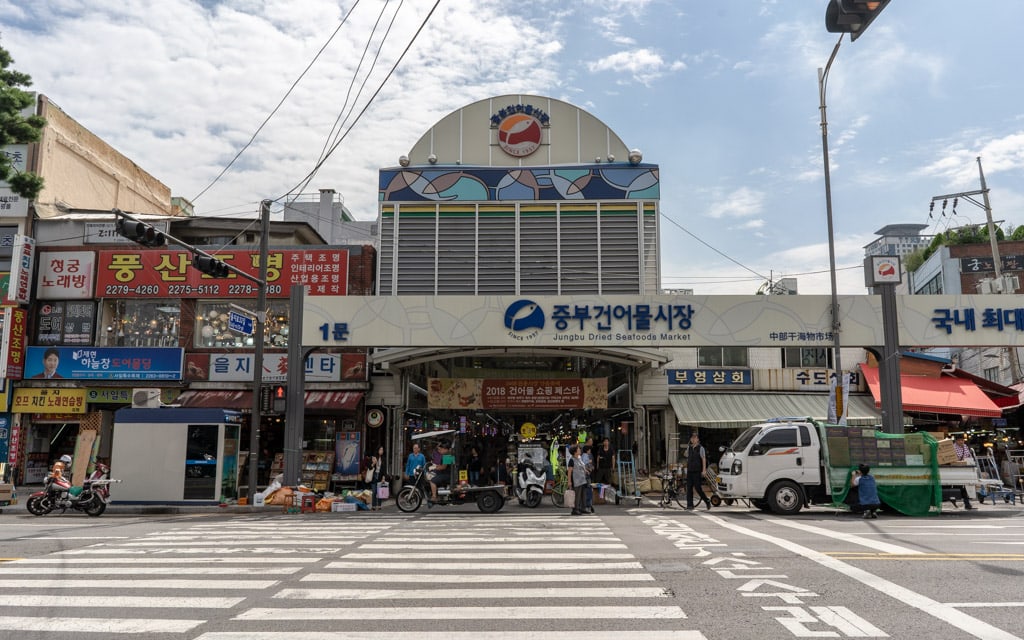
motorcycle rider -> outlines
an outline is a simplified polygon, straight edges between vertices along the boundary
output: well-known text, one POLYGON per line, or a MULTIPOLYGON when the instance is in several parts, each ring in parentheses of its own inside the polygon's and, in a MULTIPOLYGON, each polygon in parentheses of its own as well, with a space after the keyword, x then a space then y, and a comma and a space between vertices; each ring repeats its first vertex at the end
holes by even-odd
POLYGON ((431 499, 428 506, 432 503, 437 501, 438 486, 447 486, 450 481, 450 472, 449 467, 444 461, 445 456, 450 455, 451 447, 450 443, 446 439, 439 442, 432 455, 431 461, 432 463, 431 468, 432 474, 429 478, 431 493, 431 499))
POLYGON ((64 453, 52 466, 49 476, 53 481, 53 485, 61 490, 67 491, 71 486, 70 469, 72 463, 72 457, 64 453))

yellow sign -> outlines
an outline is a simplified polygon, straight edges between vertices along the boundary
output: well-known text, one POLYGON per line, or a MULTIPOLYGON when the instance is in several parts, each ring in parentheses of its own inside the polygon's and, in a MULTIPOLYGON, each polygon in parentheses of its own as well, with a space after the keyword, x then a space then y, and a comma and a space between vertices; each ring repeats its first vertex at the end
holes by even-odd
POLYGON ((528 422, 521 424, 520 431, 520 436, 524 439, 532 439, 536 437, 537 433, 537 428, 535 424, 528 422))
POLYGON ((54 388, 16 388, 14 392, 11 412, 16 413, 37 413, 84 414, 86 410, 86 389, 54 388))

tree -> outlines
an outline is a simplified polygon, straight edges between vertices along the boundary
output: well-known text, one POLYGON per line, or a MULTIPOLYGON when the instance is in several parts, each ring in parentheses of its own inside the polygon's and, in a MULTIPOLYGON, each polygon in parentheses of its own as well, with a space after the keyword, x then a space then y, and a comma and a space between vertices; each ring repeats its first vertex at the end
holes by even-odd
MULTIPOLYGON (((45 119, 34 115, 25 118, 22 111, 34 104, 35 98, 33 94, 21 88, 31 86, 32 82, 30 76, 10 68, 13 60, 9 52, 0 45, 0 148, 15 144, 26 144, 38 141, 45 123, 45 119)), ((31 200, 35 200, 43 187, 43 178, 31 172, 19 172, 14 169, 11 158, 4 154, 0 154, 0 180, 7 182, 13 192, 22 197, 31 200)))

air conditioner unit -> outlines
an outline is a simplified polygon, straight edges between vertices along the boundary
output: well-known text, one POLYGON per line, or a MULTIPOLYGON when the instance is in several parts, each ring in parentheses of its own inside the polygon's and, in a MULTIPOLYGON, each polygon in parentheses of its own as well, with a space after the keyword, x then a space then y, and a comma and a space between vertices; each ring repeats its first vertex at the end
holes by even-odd
POLYGON ((159 408, 162 406, 161 399, 161 389, 157 388, 145 388, 143 389, 134 389, 132 395, 132 408, 159 408))

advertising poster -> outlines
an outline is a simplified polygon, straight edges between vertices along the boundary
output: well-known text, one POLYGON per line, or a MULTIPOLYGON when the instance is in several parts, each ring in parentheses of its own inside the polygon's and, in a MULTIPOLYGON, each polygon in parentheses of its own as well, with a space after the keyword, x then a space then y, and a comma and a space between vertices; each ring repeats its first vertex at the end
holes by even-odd
POLYGON ((433 378, 428 381, 428 407, 432 409, 538 409, 588 409, 607 408, 607 378, 568 379, 493 379, 433 378))
POLYGON ((335 473, 341 475, 345 480, 358 478, 361 457, 360 438, 360 432, 343 432, 336 435, 336 442, 335 473))
POLYGON ((184 349, 169 347, 138 348, 128 347, 100 347, 92 348, 31 346, 27 349, 24 375, 25 379, 94 379, 142 381, 153 380, 181 380, 184 349))

